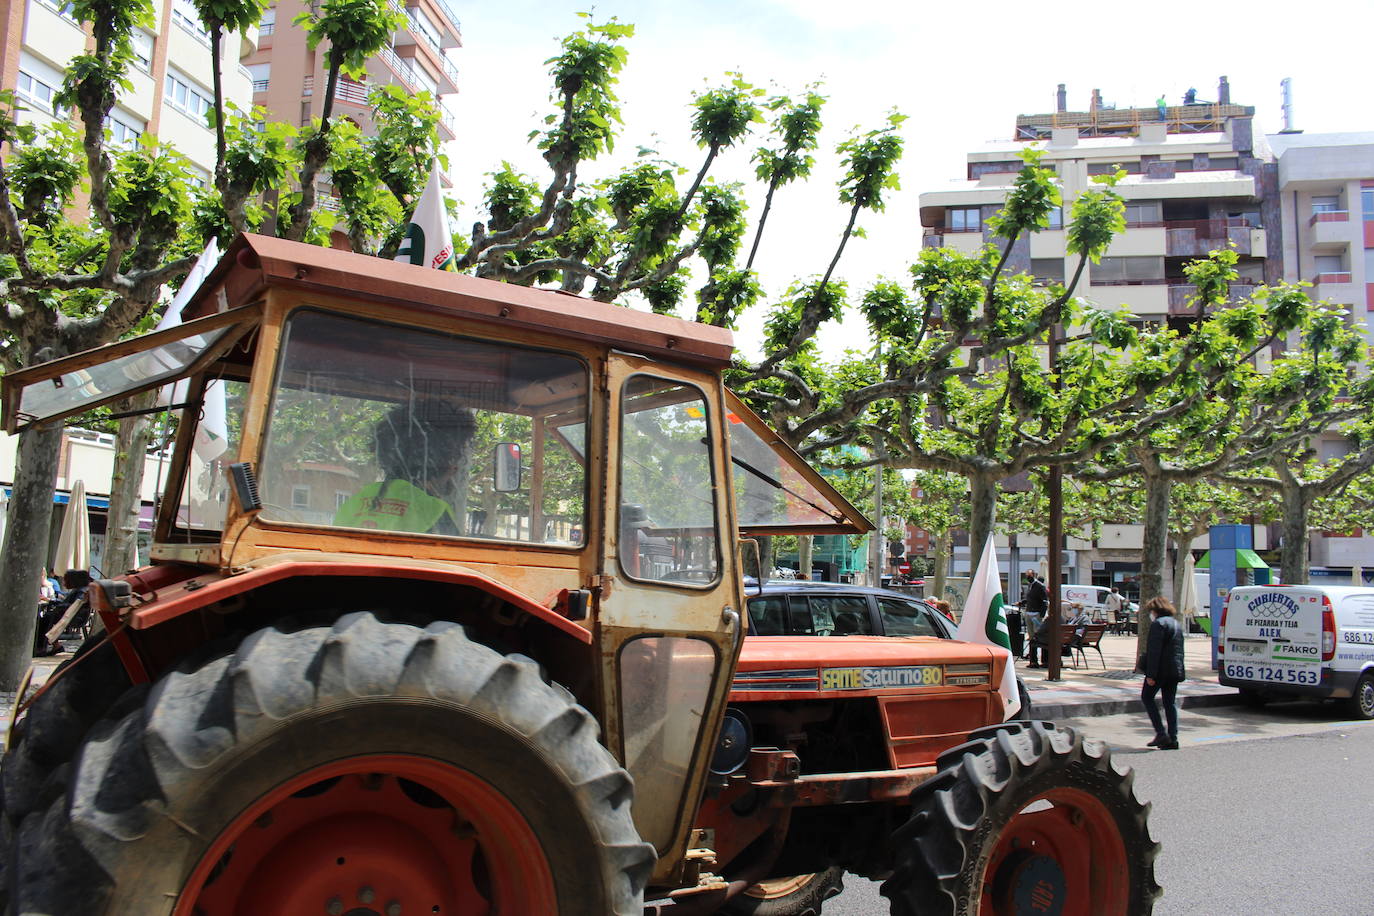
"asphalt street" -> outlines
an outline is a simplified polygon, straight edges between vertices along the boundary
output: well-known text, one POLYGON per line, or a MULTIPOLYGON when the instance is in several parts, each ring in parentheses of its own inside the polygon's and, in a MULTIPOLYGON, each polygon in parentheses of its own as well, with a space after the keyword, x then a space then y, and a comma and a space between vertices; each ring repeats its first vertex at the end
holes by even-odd
MULTIPOLYGON (((1368 916, 1374 912, 1374 723, 1347 722, 1338 706, 1286 702, 1255 711, 1234 707, 1182 711, 1179 751, 1154 751, 1143 746, 1153 733, 1143 713, 1064 721, 1110 744, 1117 758, 1134 768, 1141 797, 1152 802, 1151 830, 1163 846, 1156 873, 1165 893, 1154 909, 1156 916, 1248 916, 1283 913, 1298 916, 1368 916)), ((889 912, 877 884, 847 876, 845 893, 826 904, 823 916, 867 916, 889 912)))

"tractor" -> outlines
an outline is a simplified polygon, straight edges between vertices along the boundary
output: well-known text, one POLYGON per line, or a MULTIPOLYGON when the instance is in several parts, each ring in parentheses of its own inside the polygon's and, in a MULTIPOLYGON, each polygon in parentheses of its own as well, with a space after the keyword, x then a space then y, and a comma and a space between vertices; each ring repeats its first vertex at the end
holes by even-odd
POLYGON ((847 873, 882 881, 894 914, 1143 914, 1158 895, 1147 809, 1103 745, 1048 722, 1007 721, 997 686, 1009 656, 993 647, 922 637, 749 637, 745 609, 760 536, 870 531, 870 523, 722 384, 733 351, 730 331, 594 301, 249 234, 236 239, 172 327, 7 375, 2 386, 5 429, 52 424, 142 392, 169 391, 176 432, 160 481, 150 565, 93 584, 90 603, 103 625, 34 695, 21 697, 0 772, 0 913, 60 916, 337 916, 817 914, 847 873))

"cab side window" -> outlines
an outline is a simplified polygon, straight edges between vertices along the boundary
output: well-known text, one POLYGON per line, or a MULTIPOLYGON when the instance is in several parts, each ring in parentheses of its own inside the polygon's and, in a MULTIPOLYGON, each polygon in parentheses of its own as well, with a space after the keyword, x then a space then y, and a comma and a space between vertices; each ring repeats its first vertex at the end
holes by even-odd
POLYGON ((750 635, 765 636, 787 635, 787 599, 782 596, 764 596, 748 600, 748 608, 750 619, 750 635))
POLYGON ((873 631, 867 601, 863 596, 807 596, 806 601, 807 611, 797 618, 794 605, 794 623, 798 624, 797 634, 828 636, 872 635, 873 631))
POLYGON ((884 634, 888 636, 927 636, 940 637, 944 636, 931 617, 930 609, 918 603, 880 597, 878 601, 879 611, 883 622, 884 634))

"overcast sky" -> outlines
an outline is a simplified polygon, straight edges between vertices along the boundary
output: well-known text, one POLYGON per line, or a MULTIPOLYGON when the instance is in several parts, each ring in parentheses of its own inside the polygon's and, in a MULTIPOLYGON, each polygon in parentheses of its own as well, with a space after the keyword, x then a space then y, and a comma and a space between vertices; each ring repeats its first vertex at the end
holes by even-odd
MULTIPOLYGON (((754 84, 791 94, 820 79, 828 101, 816 172, 808 185, 779 192, 756 266, 769 292, 824 270, 847 216, 834 191, 839 172, 834 146, 855 126, 876 127, 893 106, 907 115, 901 191, 891 195, 886 214, 862 218, 870 237, 851 242, 838 272, 851 283, 851 299, 880 275, 901 279, 921 244, 916 195, 964 177, 966 151, 1010 137, 1016 114, 1053 111, 1057 83, 1067 83, 1070 110, 1086 110, 1092 89, 1100 88, 1107 104, 1149 106, 1162 93, 1175 105, 1191 85, 1202 100, 1215 101, 1218 76, 1228 75, 1234 103, 1255 106, 1259 132, 1281 128, 1280 79, 1293 78, 1296 126, 1309 132, 1374 130, 1368 99, 1367 40, 1374 28, 1374 5, 1365 0, 1288 2, 1108 4, 1069 0, 1048 4, 986 0, 980 3, 884 3, 871 0, 721 0, 603 2, 593 8, 599 20, 613 15, 637 26, 619 88, 625 123, 609 165, 629 163, 641 144, 695 171, 702 159, 688 131, 692 92, 721 83, 725 71, 738 70, 754 84)), ((461 16, 464 47, 453 55, 461 75, 461 93, 446 100, 458 116, 458 141, 450 147, 450 170, 467 226, 476 216, 485 177, 505 158, 543 182, 548 173, 526 137, 550 110, 545 60, 557 54, 558 40, 582 22, 574 14, 590 4, 520 0, 468 4, 450 0, 461 16)), ((745 147, 728 153, 715 174, 722 179, 750 178, 749 155, 766 138, 761 130, 745 147)), ((852 319, 828 337, 832 345, 864 346, 862 322, 852 319)), ((747 350, 757 346, 757 319, 743 325, 737 342, 747 350)), ((749 194, 752 213, 761 205, 761 193, 749 194)))

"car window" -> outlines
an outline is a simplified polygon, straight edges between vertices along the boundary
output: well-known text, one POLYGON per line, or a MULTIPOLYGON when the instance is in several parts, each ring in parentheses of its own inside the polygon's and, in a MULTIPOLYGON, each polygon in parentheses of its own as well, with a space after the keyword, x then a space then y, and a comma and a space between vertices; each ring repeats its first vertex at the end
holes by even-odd
POLYGON ((945 633, 932 617, 933 611, 923 604, 884 597, 878 597, 879 612, 883 622, 884 634, 888 636, 929 636, 945 638, 945 633))
POLYGON ((862 596, 807 596, 803 610, 797 613, 800 600, 793 597, 795 632, 800 635, 839 636, 852 635, 872 635, 873 631, 866 598, 862 596))
POLYGON ((750 599, 747 604, 750 618, 750 635, 768 636, 787 635, 786 623, 787 605, 786 597, 781 596, 765 596, 750 599))

